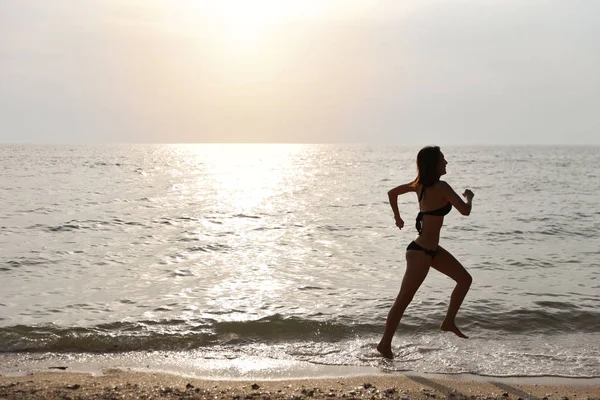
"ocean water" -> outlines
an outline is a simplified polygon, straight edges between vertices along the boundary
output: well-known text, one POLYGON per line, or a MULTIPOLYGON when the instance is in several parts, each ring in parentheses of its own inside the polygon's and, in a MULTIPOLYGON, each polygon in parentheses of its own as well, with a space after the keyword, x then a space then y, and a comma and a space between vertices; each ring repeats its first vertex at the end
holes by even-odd
POLYGON ((197 145, 0 146, 0 353, 0 357, 93 354, 105 356, 162 352, 192 355, 196 360, 231 360, 261 357, 278 362, 302 361, 317 365, 373 366, 388 370, 504 376, 600 376, 600 147, 448 147, 443 149, 448 163, 446 179, 460 194, 467 187, 475 192, 473 212, 468 218, 453 210, 446 218, 439 243, 455 255, 475 279, 456 322, 471 339, 463 340, 439 331, 453 286, 452 280, 432 270, 409 307, 394 340, 395 361, 385 362, 372 356, 405 270, 404 248, 415 237, 416 195, 400 196, 399 206, 406 225, 402 231, 395 228, 386 190, 414 179, 417 148, 368 145, 201 144, 197 145))

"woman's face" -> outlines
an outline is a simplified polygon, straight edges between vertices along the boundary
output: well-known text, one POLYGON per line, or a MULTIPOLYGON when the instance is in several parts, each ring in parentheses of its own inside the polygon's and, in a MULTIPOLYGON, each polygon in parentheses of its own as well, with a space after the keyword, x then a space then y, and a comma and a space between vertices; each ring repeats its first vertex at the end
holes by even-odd
POLYGON ((444 156, 443 153, 440 152, 440 157, 439 166, 440 176, 446 174, 446 169, 447 161, 446 161, 444 156))

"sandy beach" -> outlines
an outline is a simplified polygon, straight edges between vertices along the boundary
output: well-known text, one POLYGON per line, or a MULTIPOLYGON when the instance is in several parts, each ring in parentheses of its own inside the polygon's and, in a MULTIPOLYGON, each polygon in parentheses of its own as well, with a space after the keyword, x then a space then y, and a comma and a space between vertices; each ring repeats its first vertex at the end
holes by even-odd
POLYGON ((177 375, 116 370, 104 370, 101 375, 59 372, 37 372, 22 376, 0 376, 0 398, 13 399, 224 399, 326 399, 334 398, 357 399, 490 399, 591 400, 600 399, 600 383, 596 380, 571 380, 567 383, 553 383, 553 378, 545 378, 535 383, 527 379, 508 379, 451 377, 443 378, 404 374, 317 379, 271 380, 214 380, 189 378, 177 375))

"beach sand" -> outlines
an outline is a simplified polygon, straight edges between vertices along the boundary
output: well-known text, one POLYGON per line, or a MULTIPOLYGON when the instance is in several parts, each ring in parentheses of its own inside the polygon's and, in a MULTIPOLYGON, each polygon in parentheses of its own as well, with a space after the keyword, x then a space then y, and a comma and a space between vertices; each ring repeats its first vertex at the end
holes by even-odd
POLYGON ((600 383, 596 380, 570 380, 566 384, 552 378, 545 378, 537 383, 527 379, 507 379, 455 377, 430 377, 422 375, 394 374, 332 378, 280 380, 215 380, 191 378, 172 374, 135 372, 114 369, 105 371, 100 375, 59 372, 37 372, 22 376, 0 376, 0 398, 5 399, 223 399, 253 400, 266 399, 331 399, 335 398, 352 399, 428 399, 493 399, 600 400, 600 383))

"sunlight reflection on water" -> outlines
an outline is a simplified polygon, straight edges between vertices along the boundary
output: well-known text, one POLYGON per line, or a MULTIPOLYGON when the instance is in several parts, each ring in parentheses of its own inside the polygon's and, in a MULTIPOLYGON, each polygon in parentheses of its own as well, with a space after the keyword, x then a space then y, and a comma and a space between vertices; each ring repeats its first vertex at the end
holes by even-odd
MULTIPOLYGON (((293 289, 292 281, 279 278, 274 270, 278 263, 279 255, 274 243, 285 235, 284 229, 269 229, 261 219, 266 214, 280 211, 286 206, 281 200, 296 190, 299 176, 304 174, 304 168, 312 168, 306 164, 309 147, 301 145, 227 144, 193 145, 172 145, 180 157, 186 159, 186 164, 201 166, 204 174, 195 176, 195 180, 190 185, 190 190, 195 190, 197 194, 192 196, 198 199, 210 197, 214 213, 234 213, 235 218, 227 220, 226 232, 237 232, 230 248, 246 244, 249 251, 232 259, 227 267, 227 275, 207 288, 207 305, 225 321, 247 321, 268 316, 271 312, 268 304, 279 301, 283 292, 293 289), (302 165, 296 165, 299 159, 303 159, 302 165)), ((202 236, 215 226, 205 221, 197 233, 202 236)))
POLYGON ((196 165, 202 165, 204 174, 196 178, 195 187, 200 197, 208 186, 218 194, 218 202, 223 205, 224 209, 234 208, 243 214, 252 215, 258 210, 265 212, 269 209, 268 200, 276 195, 293 190, 295 177, 302 173, 302 169, 293 168, 297 158, 306 154, 306 147, 301 145, 237 144, 226 144, 192 145, 174 145, 183 157, 189 157, 196 160, 196 165))

